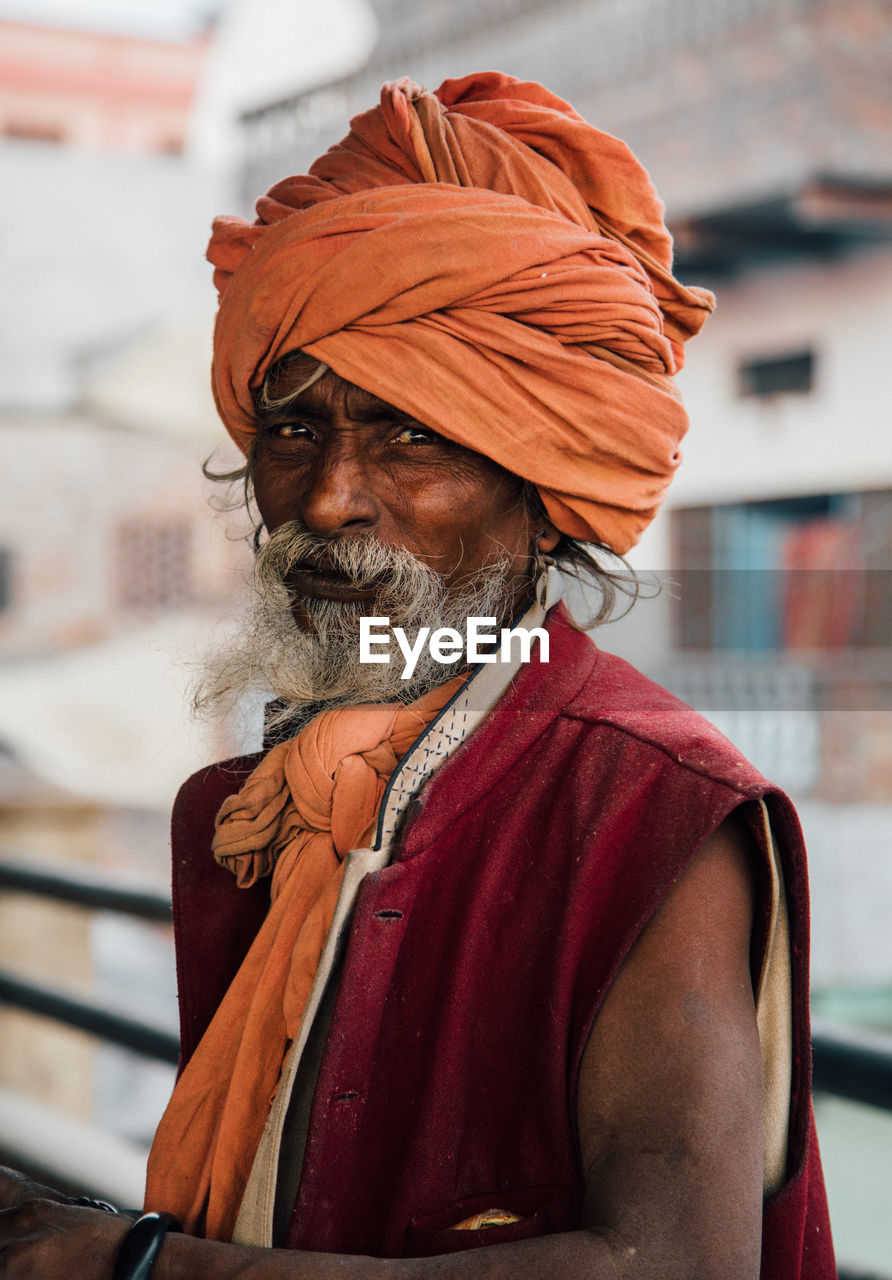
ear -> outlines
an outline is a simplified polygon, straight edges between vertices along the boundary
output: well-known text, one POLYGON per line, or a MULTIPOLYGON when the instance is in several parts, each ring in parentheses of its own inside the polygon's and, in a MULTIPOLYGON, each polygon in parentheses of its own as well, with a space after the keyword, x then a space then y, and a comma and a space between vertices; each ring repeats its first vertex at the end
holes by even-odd
POLYGON ((560 533, 554 525, 550 521, 544 520, 540 523, 540 529, 535 540, 535 548, 537 552, 544 554, 551 552, 556 546, 561 537, 560 533))

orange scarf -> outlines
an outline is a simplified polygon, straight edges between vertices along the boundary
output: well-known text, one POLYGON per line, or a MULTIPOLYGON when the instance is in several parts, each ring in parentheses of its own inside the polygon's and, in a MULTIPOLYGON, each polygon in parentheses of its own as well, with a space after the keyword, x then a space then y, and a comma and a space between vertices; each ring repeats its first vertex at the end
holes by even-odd
POLYGON ((289 1045, 297 1034, 335 908, 347 852, 370 842, 384 790, 401 757, 457 690, 465 677, 456 677, 408 706, 385 704, 344 708, 322 713, 295 738, 272 749, 218 815, 213 855, 235 873, 242 887, 271 874, 271 909, 204 1037, 177 1084, 156 1135, 148 1164, 146 1206, 175 1213, 188 1233, 229 1240, 289 1045))

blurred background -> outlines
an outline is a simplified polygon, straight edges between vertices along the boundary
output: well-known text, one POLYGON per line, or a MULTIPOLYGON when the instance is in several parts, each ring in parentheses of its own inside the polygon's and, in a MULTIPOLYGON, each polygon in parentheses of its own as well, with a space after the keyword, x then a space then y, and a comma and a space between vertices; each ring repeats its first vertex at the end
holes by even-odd
POLYGON ((838 1252, 850 1275, 892 1276, 892 572, 892 4, 887 0, 546 0, 325 0, 0 0, 0 493, 0 1157, 63 1185, 137 1205, 148 1143, 172 1083, 176 1020, 168 905, 168 811, 178 783, 195 768, 257 742, 256 723, 192 723, 185 705, 190 666, 209 643, 222 642, 242 599, 249 558, 245 513, 220 514, 199 468, 211 452, 218 470, 237 463, 215 418, 207 381, 214 296, 203 252, 214 213, 249 213, 255 197, 344 134, 351 115, 375 103, 381 82, 405 74, 426 84, 487 67, 542 81, 600 127, 625 138, 653 175, 676 239, 677 275, 716 290, 720 304, 679 378, 693 422, 672 496, 632 560, 662 591, 598 633, 598 643, 625 655, 712 717, 798 803, 811 853, 817 1109, 838 1252))

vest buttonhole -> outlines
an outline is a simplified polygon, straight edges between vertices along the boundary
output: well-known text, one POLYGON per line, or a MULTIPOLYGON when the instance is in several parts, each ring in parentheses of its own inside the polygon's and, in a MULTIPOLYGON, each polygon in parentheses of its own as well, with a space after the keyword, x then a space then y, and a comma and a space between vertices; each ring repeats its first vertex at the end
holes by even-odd
POLYGON ((395 909, 384 909, 374 912, 374 918, 381 920, 397 920, 403 918, 403 913, 395 909))
POLYGON ((359 1096, 358 1092, 354 1090, 349 1090, 334 1096, 334 1102, 350 1102, 356 1100, 359 1096))

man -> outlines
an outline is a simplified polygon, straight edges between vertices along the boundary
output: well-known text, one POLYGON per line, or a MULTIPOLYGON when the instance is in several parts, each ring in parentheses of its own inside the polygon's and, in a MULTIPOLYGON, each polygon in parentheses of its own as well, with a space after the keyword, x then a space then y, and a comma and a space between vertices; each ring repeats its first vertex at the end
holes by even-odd
POLYGON ((176 1215, 186 1234, 151 1215, 134 1225, 7 1178, 4 1276, 130 1277, 508 1276, 824 1280, 835 1272, 809 1102, 805 877, 800 837, 790 805, 696 714, 588 642, 561 608, 553 560, 577 568, 593 542, 623 554, 652 517, 676 466, 685 420, 670 379, 713 300, 676 282, 658 200, 632 155, 540 87, 492 73, 444 83, 434 96, 402 80, 303 178, 289 178, 258 203, 258 223, 218 220, 210 252, 221 291, 213 380, 222 419, 248 456, 248 478, 268 537, 258 557, 265 598, 253 633, 208 679, 208 698, 262 677, 279 701, 266 753, 203 771, 183 788, 174 815, 174 871, 184 1068, 150 1156, 146 1209, 176 1215), (463 663, 454 639, 470 616, 537 634, 537 648, 463 663), (362 617, 401 631, 401 654, 429 653, 405 681, 397 663, 358 660, 362 617))

